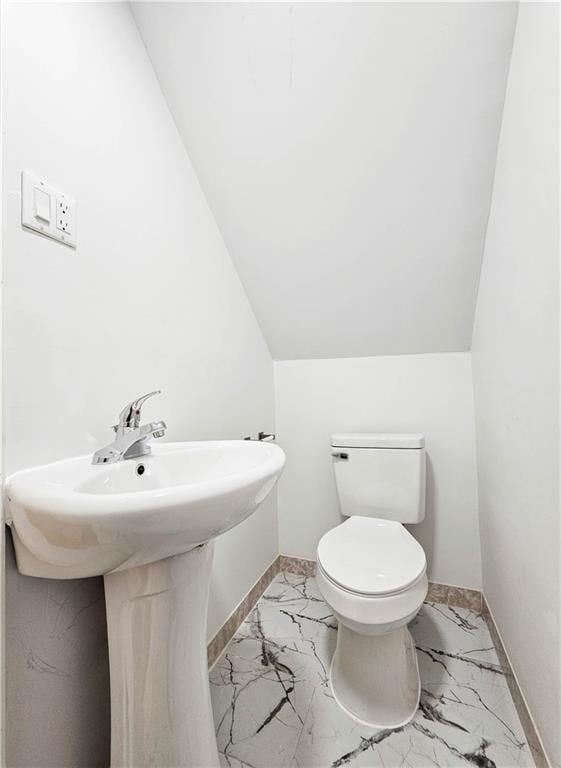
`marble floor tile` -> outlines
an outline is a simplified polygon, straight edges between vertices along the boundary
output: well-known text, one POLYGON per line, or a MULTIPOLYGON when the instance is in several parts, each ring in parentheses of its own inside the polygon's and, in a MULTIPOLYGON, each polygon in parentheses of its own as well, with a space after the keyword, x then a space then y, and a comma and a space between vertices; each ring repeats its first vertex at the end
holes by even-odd
POLYGON ((266 636, 277 639, 292 638, 299 639, 303 638, 312 639, 325 636, 325 630, 336 636, 337 623, 321 596, 313 578, 286 574, 282 574, 275 579, 240 629, 241 634, 251 634, 262 631, 266 636), (260 627, 255 626, 260 622, 260 627))
POLYGON ((507 682, 502 670, 489 633, 483 618, 465 609, 429 603, 425 603, 418 615, 409 626, 416 643, 421 677, 424 683, 441 684, 464 684, 478 686, 496 686, 507 687, 507 682))
POLYGON ((495 660, 496 656, 489 632, 482 616, 474 614, 467 610, 437 603, 425 602, 420 612, 410 624, 409 627, 418 644, 428 647, 452 651, 457 654, 464 655, 469 655, 482 660, 495 660))
POLYGON ((329 687, 329 669, 337 638, 337 624, 321 597, 313 577, 279 574, 242 626, 211 673, 211 688, 221 763, 229 768, 324 768, 350 765, 356 768, 440 767, 445 768, 533 768, 532 759, 484 620, 467 610, 426 603, 410 628, 417 644, 423 691, 415 721, 400 729, 369 729, 350 718, 336 703, 329 687))
POLYGON ((290 765, 309 707, 314 690, 313 684, 308 679, 308 671, 300 656, 287 648, 279 647, 274 643, 249 639, 237 643, 233 641, 210 673, 211 692, 219 752, 227 765, 267 766, 273 768, 290 765))
POLYGON ((362 768, 378 767, 391 768, 404 765, 422 768, 429 766, 458 766, 466 765, 509 768, 532 765, 530 754, 519 728, 515 730, 500 714, 487 711, 489 692, 498 690, 493 687, 483 694, 483 705, 473 691, 444 687, 438 687, 431 691, 423 690, 419 711, 413 723, 401 729, 370 729, 355 722, 339 708, 330 691, 316 691, 295 753, 293 767, 304 768, 349 765, 362 768))

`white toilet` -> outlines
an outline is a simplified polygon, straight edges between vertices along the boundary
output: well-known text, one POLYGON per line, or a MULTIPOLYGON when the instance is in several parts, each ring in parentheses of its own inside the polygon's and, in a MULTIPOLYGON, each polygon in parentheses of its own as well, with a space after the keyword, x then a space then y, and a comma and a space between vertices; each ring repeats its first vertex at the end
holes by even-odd
POLYGON ((414 717, 419 703, 420 683, 415 645, 407 626, 419 611, 427 593, 426 559, 423 549, 402 524, 422 522, 425 512, 425 459, 424 436, 420 434, 337 434, 332 436, 332 454, 341 512, 348 519, 322 536, 317 549, 317 585, 339 623, 337 646, 331 668, 331 685, 333 693, 340 706, 357 720, 366 725, 387 728, 403 726, 414 717))

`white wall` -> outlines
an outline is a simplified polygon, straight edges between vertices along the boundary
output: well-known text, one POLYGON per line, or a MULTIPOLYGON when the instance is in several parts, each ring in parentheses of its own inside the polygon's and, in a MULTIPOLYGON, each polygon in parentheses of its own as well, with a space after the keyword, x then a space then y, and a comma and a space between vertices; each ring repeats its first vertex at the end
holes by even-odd
POLYGON ((519 681, 553 764, 561 764, 560 595, 559 412, 559 38, 559 8, 557 4, 521 3, 519 13, 499 148, 493 197, 473 336, 473 356, 479 477, 479 498, 484 592, 497 623, 519 681))
MULTIPOLYGON (((271 357, 166 105, 127 4, 59 3, 25 3, 9 6, 5 189, 8 195, 5 241, 5 460, 8 473, 22 467, 91 451, 110 440, 118 411, 131 397, 159 387, 164 394, 146 405, 145 417, 166 419, 169 440, 234 438, 274 428, 273 371, 271 357), (77 199, 79 248, 75 251, 24 230, 20 226, 20 170, 34 171, 77 199)), ((91 633, 102 643, 100 623, 88 619, 89 603, 98 611, 100 591, 74 582, 63 585, 18 577, 11 562, 8 598, 8 745, 10 766, 92 766, 104 756, 94 731, 104 729, 86 703, 91 667, 91 633), (63 618, 73 629, 53 634, 56 601, 65 606, 63 618), (61 669, 61 674, 44 674, 47 663, 61 669), (46 663, 30 663, 30 655, 46 663)), ((209 631, 213 632, 278 552, 275 499, 271 499, 255 516, 217 542, 209 631)))
POLYGON ((174 117, 275 359, 328 358, 469 350, 504 95, 516 15, 516 3, 477 2, 161 3, 134 3, 134 13, 174 117))
MULTIPOLYGON (((0 765, 6 765, 6 677, 5 673, 6 665, 6 612, 5 608, 6 580, 6 532, 5 527, 0 520, 0 667, 2 671, 0 678, 0 765)), ((2 373, 0 373, 0 393, 3 387, 3 334, 1 328, 3 320, 3 237, 5 214, 5 197, 3 193, 4 151, 4 131, 0 130, 0 186, 0 231, 0 348, 2 373)), ((6 79, 6 45, 7 41, 6 30, 6 16, 7 4, 5 0, 0 0, 0 128, 4 125, 4 98, 6 79)), ((0 433, 2 437, 0 441, 0 477, 3 483, 4 479, 3 470, 3 452, 4 448, 3 429, 3 409, 0 405, 0 433)), ((0 394, 0 402, 3 402, 3 394, 0 394)))
POLYGON ((428 459, 426 520, 410 529, 426 550, 431 580, 477 589, 481 585, 477 501, 473 404, 470 354, 454 354, 275 362, 275 378, 278 440, 287 453, 287 464, 279 485, 279 524, 281 553, 314 558, 318 540, 324 532, 341 522, 332 468, 330 437, 333 432, 421 432, 425 434, 428 459))

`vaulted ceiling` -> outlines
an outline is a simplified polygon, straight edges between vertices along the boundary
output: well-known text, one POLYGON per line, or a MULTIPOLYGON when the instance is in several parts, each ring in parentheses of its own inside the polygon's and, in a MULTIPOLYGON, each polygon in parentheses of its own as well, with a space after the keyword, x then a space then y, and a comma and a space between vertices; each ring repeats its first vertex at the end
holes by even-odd
POLYGON ((507 76, 516 18, 516 3, 158 3, 133 3, 133 12, 175 121, 275 360, 454 351, 469 350, 507 76))

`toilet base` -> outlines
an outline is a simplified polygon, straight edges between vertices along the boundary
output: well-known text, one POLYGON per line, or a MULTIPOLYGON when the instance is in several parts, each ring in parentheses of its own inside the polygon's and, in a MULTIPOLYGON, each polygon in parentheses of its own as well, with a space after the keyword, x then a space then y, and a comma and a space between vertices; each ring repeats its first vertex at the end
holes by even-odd
POLYGON ((414 641, 406 625, 386 634, 376 635, 365 635, 357 633, 339 621, 338 640, 331 667, 330 681, 334 698, 342 709, 361 724, 377 728, 398 728, 404 726, 414 718, 419 704, 421 688, 417 657, 414 641))

